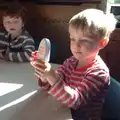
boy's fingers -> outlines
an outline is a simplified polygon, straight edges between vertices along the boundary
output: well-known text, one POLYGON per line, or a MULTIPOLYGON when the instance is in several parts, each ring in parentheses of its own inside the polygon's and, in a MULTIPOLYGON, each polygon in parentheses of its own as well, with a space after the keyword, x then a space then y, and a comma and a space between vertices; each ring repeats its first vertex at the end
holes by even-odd
POLYGON ((35 52, 31 52, 33 53, 30 55, 35 56, 38 54, 38 51, 33 51, 35 52))
POLYGON ((36 73, 35 74, 35 75, 39 80, 40 76, 36 73))
POLYGON ((36 62, 35 66, 38 68, 44 69, 48 68, 45 66, 45 64, 40 63, 36 62))
POLYGON ((45 64, 45 61, 41 59, 37 58, 39 57, 37 56, 32 55, 30 58, 30 61, 36 61, 41 64, 45 64))
POLYGON ((30 58, 30 61, 37 61, 37 57, 35 56, 33 57, 32 55, 30 58))
POLYGON ((35 51, 33 52, 32 52, 31 56, 38 56, 38 54, 41 54, 40 51, 35 51))
POLYGON ((31 56, 30 59, 30 61, 35 61, 35 58, 31 56))
POLYGON ((41 78, 41 76, 42 78, 44 74, 42 73, 37 70, 35 70, 35 74, 41 78))
POLYGON ((30 63, 35 69, 35 63, 36 62, 32 61, 30 63))
POLYGON ((38 72, 43 74, 45 71, 46 70, 35 66, 36 71, 38 71, 38 72))
POLYGON ((41 62, 37 62, 34 58, 30 58, 31 62, 30 62, 33 67, 41 68, 42 69, 46 69, 47 67, 44 62, 40 61, 41 62))
POLYGON ((45 61, 41 59, 38 59, 37 57, 37 62, 40 63, 45 64, 45 61))

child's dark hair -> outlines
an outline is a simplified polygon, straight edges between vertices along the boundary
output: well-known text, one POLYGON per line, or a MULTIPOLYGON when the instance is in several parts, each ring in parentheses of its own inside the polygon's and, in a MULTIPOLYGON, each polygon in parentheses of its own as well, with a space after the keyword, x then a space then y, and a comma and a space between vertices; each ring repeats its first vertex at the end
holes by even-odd
POLYGON ((10 2, 12 3, 7 3, 5 8, 3 16, 7 16, 19 18, 20 16, 24 22, 25 20, 25 14, 26 10, 20 3, 16 2, 10 2))

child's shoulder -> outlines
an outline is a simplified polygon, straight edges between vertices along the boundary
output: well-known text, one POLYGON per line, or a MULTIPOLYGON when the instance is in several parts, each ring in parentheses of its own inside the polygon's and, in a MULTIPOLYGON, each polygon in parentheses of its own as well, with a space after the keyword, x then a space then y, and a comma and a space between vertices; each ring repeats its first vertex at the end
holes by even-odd
POLYGON ((72 56, 68 58, 64 61, 64 65, 68 65, 66 66, 71 65, 75 65, 77 61, 77 59, 73 56, 72 56))
POLYGON ((4 30, 6 29, 0 29, 0 35, 6 35, 8 33, 4 30))
POLYGON ((102 85, 103 83, 107 83, 107 86, 110 82, 110 75, 109 70, 107 66, 104 62, 100 56, 99 55, 96 59, 96 60, 93 65, 89 68, 87 70, 85 74, 85 75, 87 79, 96 80, 100 82, 102 81, 102 85))
POLYGON ((29 34, 27 30, 24 29, 19 37, 20 38, 22 38, 27 39, 32 38, 30 34, 29 34))
POLYGON ((91 70, 95 70, 94 71, 96 70, 101 71, 99 70, 109 73, 109 69, 103 60, 100 56, 97 56, 96 60, 95 61, 95 62, 91 68, 91 70))

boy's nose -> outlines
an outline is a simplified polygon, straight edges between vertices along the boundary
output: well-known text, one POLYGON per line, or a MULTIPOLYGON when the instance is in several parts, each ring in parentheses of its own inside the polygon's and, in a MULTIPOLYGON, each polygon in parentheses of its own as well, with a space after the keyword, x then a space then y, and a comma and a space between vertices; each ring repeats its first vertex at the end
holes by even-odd
POLYGON ((75 44, 76 47, 81 47, 81 45, 79 41, 76 41, 75 44))
POLYGON ((13 23, 9 25, 9 28, 15 28, 15 25, 13 23))

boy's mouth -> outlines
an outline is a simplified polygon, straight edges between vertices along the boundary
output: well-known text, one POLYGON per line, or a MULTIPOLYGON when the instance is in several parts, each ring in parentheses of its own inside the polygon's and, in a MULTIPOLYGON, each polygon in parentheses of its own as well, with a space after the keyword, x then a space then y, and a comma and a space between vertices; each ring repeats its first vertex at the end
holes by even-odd
POLYGON ((9 30, 14 31, 17 29, 12 28, 9 30))
POLYGON ((82 52, 74 52, 77 54, 82 54, 82 52))

